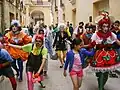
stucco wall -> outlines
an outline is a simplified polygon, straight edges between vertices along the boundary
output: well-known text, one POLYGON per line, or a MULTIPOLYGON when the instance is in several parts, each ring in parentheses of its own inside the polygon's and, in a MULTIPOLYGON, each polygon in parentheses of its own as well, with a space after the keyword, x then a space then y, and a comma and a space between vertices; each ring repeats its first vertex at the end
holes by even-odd
POLYGON ((115 17, 116 21, 117 19, 120 20, 120 0, 110 0, 109 4, 110 8, 110 14, 115 17))
POLYGON ((77 24, 81 21, 85 22, 85 23, 89 22, 89 16, 93 16, 93 10, 92 1, 90 0, 76 0, 76 24, 77 24))
POLYGON ((51 11, 50 13, 50 7, 44 7, 34 6, 30 6, 30 14, 35 11, 40 11, 44 13, 44 23, 47 25, 51 25, 51 19, 50 15, 51 11))

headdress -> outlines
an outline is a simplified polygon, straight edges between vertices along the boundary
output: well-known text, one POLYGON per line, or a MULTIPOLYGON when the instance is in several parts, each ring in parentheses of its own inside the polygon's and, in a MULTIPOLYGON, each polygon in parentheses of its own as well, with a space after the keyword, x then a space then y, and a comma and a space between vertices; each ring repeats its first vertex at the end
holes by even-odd
POLYGON ((12 20, 11 25, 20 26, 21 26, 18 20, 12 20))
POLYGON ((100 27, 105 23, 110 25, 108 26, 110 26, 114 19, 111 15, 110 17, 109 14, 107 11, 101 11, 100 10, 99 15, 97 18, 96 16, 95 23, 98 24, 99 28, 100 27))

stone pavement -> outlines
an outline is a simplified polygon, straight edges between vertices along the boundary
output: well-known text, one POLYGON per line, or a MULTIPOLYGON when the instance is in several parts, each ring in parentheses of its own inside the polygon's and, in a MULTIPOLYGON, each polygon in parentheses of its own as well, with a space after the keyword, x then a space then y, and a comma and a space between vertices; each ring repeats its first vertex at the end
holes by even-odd
MULTIPOLYGON (((46 77, 44 82, 46 86, 46 88, 42 90, 72 90, 72 84, 68 73, 68 76, 65 78, 63 75, 63 69, 60 69, 59 66, 59 62, 55 60, 50 60, 49 63, 49 67, 48 76, 46 77)), ((97 87, 97 80, 93 73, 89 70, 87 70, 85 75, 84 76, 82 86, 80 90, 98 90, 97 87)), ((105 90, 120 90, 120 78, 109 78, 109 79, 105 87, 105 90)), ((5 80, 1 83, 0 84, 0 90, 12 90, 9 80, 5 78, 5 80)), ((27 85, 25 73, 24 74, 24 81, 22 82, 16 82, 18 83, 18 87, 17 90, 27 90, 27 85)), ((35 84, 35 90, 41 90, 39 89, 38 88, 38 84, 35 84)))

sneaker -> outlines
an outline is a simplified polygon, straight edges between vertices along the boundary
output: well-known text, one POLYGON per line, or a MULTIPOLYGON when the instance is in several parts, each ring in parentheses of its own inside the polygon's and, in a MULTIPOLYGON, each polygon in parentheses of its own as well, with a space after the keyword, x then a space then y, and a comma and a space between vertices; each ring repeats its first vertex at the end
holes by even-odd
POLYGON ((60 66, 60 68, 63 68, 63 66, 60 66))
POLYGON ((47 76, 47 71, 44 71, 43 74, 45 76, 47 76))
POLYGON ((116 74, 110 74, 109 77, 114 78, 118 78, 118 75, 116 74))

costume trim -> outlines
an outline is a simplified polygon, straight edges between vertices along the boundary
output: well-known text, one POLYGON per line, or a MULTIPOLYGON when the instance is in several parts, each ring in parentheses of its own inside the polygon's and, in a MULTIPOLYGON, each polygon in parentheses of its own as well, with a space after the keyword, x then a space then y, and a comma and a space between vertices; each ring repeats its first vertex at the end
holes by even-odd
POLYGON ((118 63, 118 64, 107 67, 94 67, 90 66, 90 69, 92 69, 92 71, 97 72, 107 72, 114 71, 118 68, 120 67, 120 63, 118 63))

